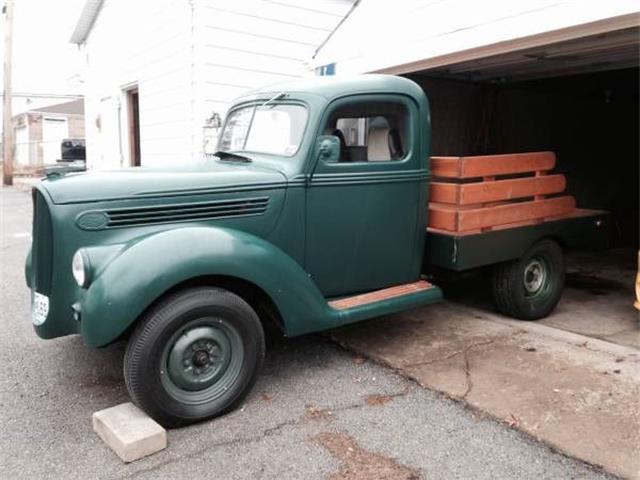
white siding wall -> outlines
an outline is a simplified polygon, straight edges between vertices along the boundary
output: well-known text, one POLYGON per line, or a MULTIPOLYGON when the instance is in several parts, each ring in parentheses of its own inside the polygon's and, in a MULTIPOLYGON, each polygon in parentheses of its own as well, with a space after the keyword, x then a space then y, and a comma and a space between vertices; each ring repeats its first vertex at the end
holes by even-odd
POLYGON ((314 67, 336 63, 335 74, 351 74, 378 71, 401 65, 488 45, 636 12, 640 9, 637 0, 597 1, 555 0, 531 0, 523 1, 485 0, 481 1, 461 0, 407 0, 391 3, 378 0, 361 0, 360 4, 321 50, 313 61, 314 67))
POLYGON ((86 41, 87 68, 84 76, 86 84, 86 128, 88 164, 90 168, 116 168, 129 165, 127 100, 124 89, 133 84, 138 84, 140 113, 141 155, 143 166, 190 161, 193 115, 191 48, 191 6, 188 0, 144 0, 140 1, 106 0, 86 41))
MULTIPOLYGON (((195 131, 202 135, 204 120, 216 112, 223 117, 233 99, 250 89, 312 74, 307 62, 318 47, 338 24, 350 8, 353 0, 195 0, 196 76, 196 95, 197 99, 195 131)), ((202 140, 196 144, 196 148, 202 149, 202 140)))
POLYGON ((194 161, 202 156, 205 120, 215 112, 223 118, 231 101, 248 89, 311 74, 306 62, 349 10, 353 0, 135 0, 106 0, 84 46, 88 60, 85 74, 86 92, 87 155, 89 168, 113 168, 129 165, 126 95, 122 89, 137 82, 139 89, 142 166, 194 161))

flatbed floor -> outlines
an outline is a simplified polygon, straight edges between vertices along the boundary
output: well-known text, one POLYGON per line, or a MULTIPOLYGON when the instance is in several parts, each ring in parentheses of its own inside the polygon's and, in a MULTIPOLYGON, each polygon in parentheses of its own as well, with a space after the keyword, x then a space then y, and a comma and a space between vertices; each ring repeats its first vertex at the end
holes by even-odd
POLYGON ((542 238, 555 238, 563 247, 576 248, 605 248, 611 243, 612 221, 608 211, 577 209, 568 214, 539 221, 504 225, 483 232, 451 232, 430 228, 426 228, 426 243, 424 259, 426 271, 433 266, 455 271, 462 271, 519 258, 529 247, 542 238))

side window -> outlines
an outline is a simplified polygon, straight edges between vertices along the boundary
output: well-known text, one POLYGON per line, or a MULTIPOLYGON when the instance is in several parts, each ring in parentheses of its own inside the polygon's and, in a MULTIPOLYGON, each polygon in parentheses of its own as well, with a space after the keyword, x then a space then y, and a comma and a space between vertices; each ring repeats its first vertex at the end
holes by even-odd
POLYGON ((409 144, 408 133, 409 114, 404 104, 400 102, 355 102, 339 107, 333 112, 324 129, 324 134, 338 137, 340 144, 340 162, 372 162, 400 160, 404 158, 409 144))

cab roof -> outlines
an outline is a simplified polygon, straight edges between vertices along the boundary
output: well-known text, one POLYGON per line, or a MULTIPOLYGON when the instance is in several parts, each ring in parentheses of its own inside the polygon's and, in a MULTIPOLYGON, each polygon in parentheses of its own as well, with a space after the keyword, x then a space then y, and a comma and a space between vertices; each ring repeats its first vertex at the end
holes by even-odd
POLYGON ((273 84, 248 92, 240 98, 251 97, 269 97, 281 92, 289 94, 302 93, 319 95, 329 100, 347 95, 369 93, 396 93, 408 95, 415 98, 420 104, 420 99, 424 98, 424 92, 416 83, 408 79, 398 76, 378 74, 364 74, 355 76, 344 77, 338 76, 323 76, 304 78, 298 80, 273 84))

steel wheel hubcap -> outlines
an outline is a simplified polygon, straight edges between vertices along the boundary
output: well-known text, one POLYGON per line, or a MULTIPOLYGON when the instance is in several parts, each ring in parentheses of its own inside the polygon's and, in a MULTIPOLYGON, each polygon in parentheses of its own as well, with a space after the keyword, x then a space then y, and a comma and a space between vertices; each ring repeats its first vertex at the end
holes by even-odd
POLYGON ((178 386, 187 390, 200 390, 214 383, 229 363, 230 357, 230 343, 222 331, 211 326, 199 326, 187 330, 178 338, 169 352, 168 361, 168 373, 172 381, 178 386))
POLYGON ((526 267, 524 271, 524 286, 527 294, 532 295, 538 294, 542 290, 546 283, 548 274, 546 265, 542 259, 532 259, 526 267))
POLYGON ((161 381, 167 393, 180 402, 195 405, 204 405, 222 396, 235 382, 241 371, 244 358, 244 349, 242 340, 237 330, 224 319, 202 318, 190 322, 172 336, 163 351, 160 368, 161 381))

